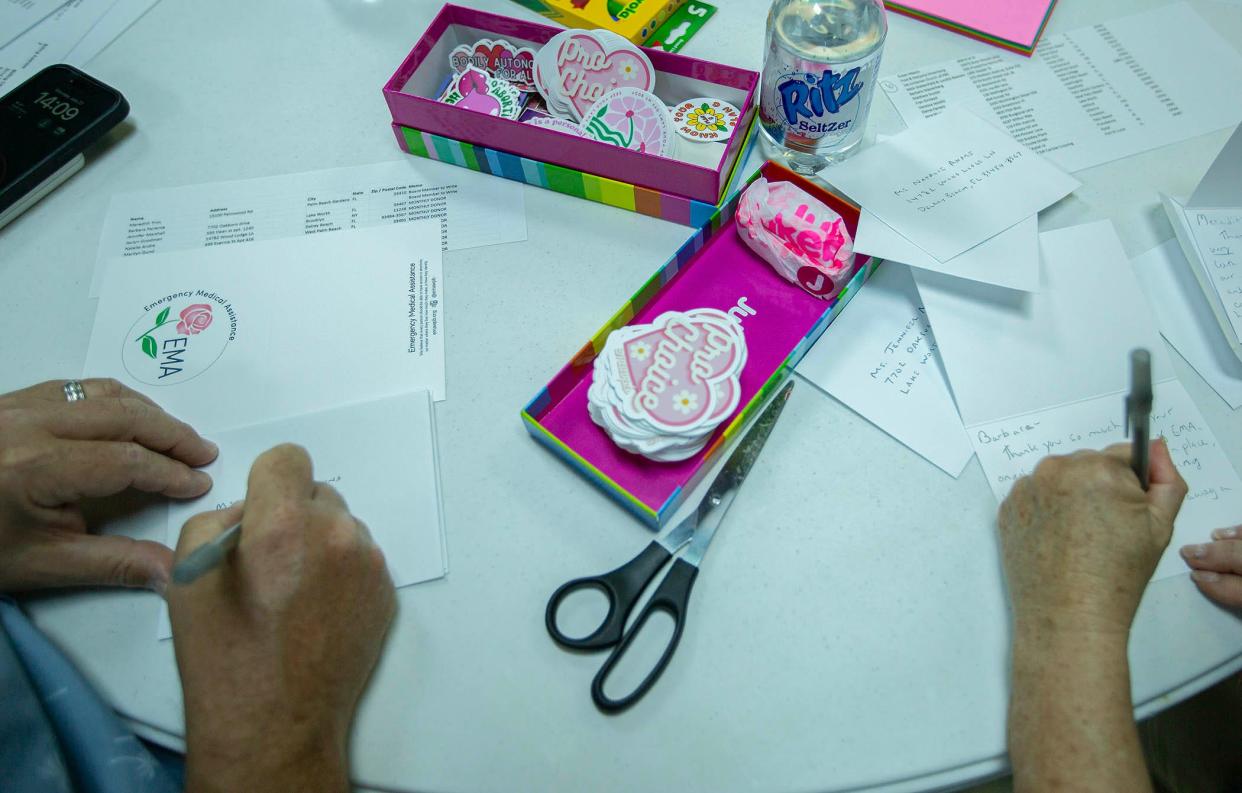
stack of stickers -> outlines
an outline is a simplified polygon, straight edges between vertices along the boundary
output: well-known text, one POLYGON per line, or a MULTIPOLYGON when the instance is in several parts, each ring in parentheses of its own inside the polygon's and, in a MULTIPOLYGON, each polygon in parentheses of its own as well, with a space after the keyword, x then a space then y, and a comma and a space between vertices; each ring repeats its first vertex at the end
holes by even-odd
POLYGON ((449 54, 452 73, 439 94, 439 100, 462 108, 527 123, 645 153, 669 157, 675 156, 674 135, 696 143, 720 143, 731 138, 741 116, 738 109, 724 100, 709 98, 689 99, 670 109, 655 93, 657 72, 642 49, 612 31, 571 29, 559 32, 538 51, 502 40, 483 39, 472 45, 460 45, 449 54))
POLYGON ((612 332, 594 363, 593 381, 588 392, 588 411, 593 421, 604 429, 618 447, 658 462, 684 461, 702 450, 718 426, 736 410, 741 397, 740 376, 747 360, 747 346, 740 321, 720 310, 704 308, 687 312, 667 311, 650 324, 626 326, 612 332))

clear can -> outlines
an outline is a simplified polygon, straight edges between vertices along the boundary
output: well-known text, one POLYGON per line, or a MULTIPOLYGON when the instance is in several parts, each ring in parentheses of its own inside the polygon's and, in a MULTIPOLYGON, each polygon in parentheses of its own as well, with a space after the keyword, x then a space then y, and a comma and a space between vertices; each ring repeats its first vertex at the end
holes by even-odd
POLYGON ((760 121, 767 155, 801 173, 813 173, 852 154, 860 144, 874 91, 888 25, 882 0, 774 0, 767 19, 766 53, 761 82, 760 121))

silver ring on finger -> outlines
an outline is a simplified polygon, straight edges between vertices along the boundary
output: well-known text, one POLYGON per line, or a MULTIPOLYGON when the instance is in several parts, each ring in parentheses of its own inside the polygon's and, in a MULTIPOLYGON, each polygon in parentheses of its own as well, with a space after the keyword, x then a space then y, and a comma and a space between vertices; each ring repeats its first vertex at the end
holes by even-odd
POLYGON ((74 402, 87 399, 81 380, 69 380, 62 387, 65 396, 68 402, 74 402))

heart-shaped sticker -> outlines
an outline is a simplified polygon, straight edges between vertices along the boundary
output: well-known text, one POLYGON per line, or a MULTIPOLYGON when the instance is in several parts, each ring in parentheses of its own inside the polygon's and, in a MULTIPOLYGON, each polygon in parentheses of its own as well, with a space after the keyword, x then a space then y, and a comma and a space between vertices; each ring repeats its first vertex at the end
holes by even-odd
POLYGON ((470 66, 487 72, 495 77, 509 81, 521 92, 531 92, 537 89, 534 80, 534 69, 535 51, 528 47, 519 47, 505 40, 481 39, 473 45, 460 45, 450 52, 450 64, 455 71, 460 73, 470 66))
POLYGON ((549 112, 557 117, 578 121, 569 104, 556 88, 555 81, 556 73, 555 54, 563 41, 579 30, 566 30, 556 34, 535 54, 534 69, 534 80, 537 90, 544 98, 549 112))
POLYGON ((580 119, 610 90, 621 87, 632 88, 649 92, 654 89, 656 73, 645 53, 628 41, 598 35, 590 31, 573 31, 556 45, 554 62, 555 73, 543 75, 553 81, 552 90, 559 93, 580 119))
POLYGON ((719 399, 737 398, 738 390, 723 384, 738 377, 746 359, 746 347, 736 323, 726 317, 718 319, 699 312, 690 316, 675 311, 658 319, 654 330, 627 340, 621 347, 624 363, 623 374, 635 391, 621 407, 624 413, 647 422, 661 431, 682 432, 698 428, 713 418, 723 414, 719 399))

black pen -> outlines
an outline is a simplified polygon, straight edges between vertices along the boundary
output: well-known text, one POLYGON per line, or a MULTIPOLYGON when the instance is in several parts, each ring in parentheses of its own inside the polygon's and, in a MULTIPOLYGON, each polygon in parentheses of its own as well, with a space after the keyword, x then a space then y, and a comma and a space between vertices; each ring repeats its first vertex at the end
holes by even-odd
POLYGON ((1151 376, 1151 356, 1148 350, 1140 348, 1130 352, 1131 375, 1130 391, 1125 401, 1127 435, 1132 438, 1132 467, 1144 491, 1149 488, 1149 466, 1150 418, 1153 401, 1153 394, 1151 376))

